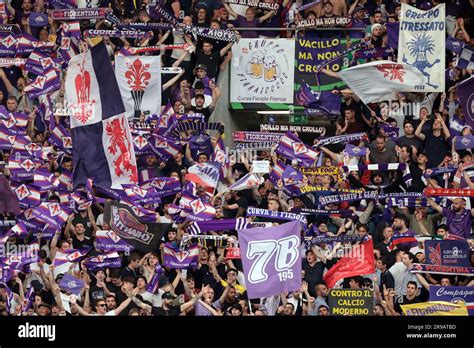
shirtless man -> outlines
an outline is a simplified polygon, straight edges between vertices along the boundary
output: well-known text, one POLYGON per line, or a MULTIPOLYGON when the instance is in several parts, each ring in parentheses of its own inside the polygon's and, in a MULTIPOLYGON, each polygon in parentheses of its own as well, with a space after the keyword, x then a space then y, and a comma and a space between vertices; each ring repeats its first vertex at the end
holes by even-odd
POLYGON ((318 18, 319 17, 324 14, 323 8, 323 4, 327 2, 330 2, 333 6, 333 14, 336 16, 346 16, 348 11, 347 6, 345 0, 329 0, 327 1, 321 2, 305 10, 305 16, 308 12, 313 11, 318 14, 318 18))

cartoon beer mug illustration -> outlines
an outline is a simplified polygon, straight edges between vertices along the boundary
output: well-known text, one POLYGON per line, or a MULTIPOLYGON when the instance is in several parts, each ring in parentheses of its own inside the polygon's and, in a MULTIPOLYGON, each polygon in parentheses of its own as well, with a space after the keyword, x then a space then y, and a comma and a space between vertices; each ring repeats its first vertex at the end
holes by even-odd
POLYGON ((267 82, 272 82, 276 80, 279 74, 278 68, 275 57, 273 56, 265 56, 264 61, 264 80, 267 82))
POLYGON ((262 51, 258 51, 253 53, 252 54, 247 67, 247 72, 252 78, 257 79, 261 78, 263 75, 263 68, 264 54, 262 51))

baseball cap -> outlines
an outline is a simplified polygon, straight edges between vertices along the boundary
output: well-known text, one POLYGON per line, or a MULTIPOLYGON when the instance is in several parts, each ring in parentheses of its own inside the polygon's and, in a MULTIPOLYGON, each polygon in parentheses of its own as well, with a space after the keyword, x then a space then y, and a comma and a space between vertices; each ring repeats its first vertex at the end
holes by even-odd
POLYGON ((207 66, 204 64, 198 64, 195 69, 197 70, 200 69, 207 71, 207 66))
POLYGON ((28 20, 29 25, 39 27, 48 25, 48 16, 47 14, 32 12, 29 17, 28 20))
POLYGON ((163 299, 175 299, 176 297, 173 293, 168 291, 169 292, 165 292, 162 296, 163 299))

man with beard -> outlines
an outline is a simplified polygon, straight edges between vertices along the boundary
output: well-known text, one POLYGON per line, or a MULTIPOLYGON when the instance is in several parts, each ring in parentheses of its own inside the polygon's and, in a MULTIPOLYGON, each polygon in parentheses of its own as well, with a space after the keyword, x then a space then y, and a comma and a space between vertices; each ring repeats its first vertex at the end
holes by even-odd
POLYGON ((453 200, 452 208, 443 208, 436 203, 432 198, 427 198, 428 202, 433 209, 440 213, 447 218, 446 224, 450 227, 450 233, 463 238, 469 238, 470 234, 471 234, 472 216, 474 213, 474 209, 469 210, 465 208, 466 202, 465 198, 458 197, 453 200))

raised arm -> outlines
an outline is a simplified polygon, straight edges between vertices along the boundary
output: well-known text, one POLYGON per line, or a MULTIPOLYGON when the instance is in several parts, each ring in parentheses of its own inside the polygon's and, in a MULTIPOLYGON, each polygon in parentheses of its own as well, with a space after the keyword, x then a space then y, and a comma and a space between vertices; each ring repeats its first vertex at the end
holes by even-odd
POLYGON ((231 48, 233 44, 233 42, 231 42, 228 44, 220 50, 220 56, 223 57, 231 48))
POLYGON ((264 15, 262 17, 258 18, 259 22, 259 23, 263 23, 265 21, 269 19, 277 13, 273 10, 272 10, 270 11, 269 11, 264 15))
POLYGON ((442 207, 437 204, 432 198, 428 197, 427 196, 427 201, 433 209, 435 209, 437 212, 442 214, 442 207))
POLYGON ((208 285, 205 287, 203 286, 201 291, 198 295, 194 296, 191 300, 185 303, 180 306, 180 311, 183 312, 194 306, 197 301, 200 300, 204 293, 208 291, 210 289, 210 285, 208 285))
POLYGON ((0 68, 0 78, 3 82, 7 90, 8 94, 12 94, 13 90, 14 92, 14 88, 13 86, 7 77, 3 69, 4 68, 0 68))
POLYGON ((236 19, 238 18, 238 14, 234 11, 232 9, 226 2, 223 2, 224 6, 228 12, 229 14, 230 15, 236 19))
POLYGON ((426 138, 426 136, 422 133, 422 129, 424 125, 426 122, 426 116, 421 118, 421 122, 420 123, 415 131, 415 136, 417 136, 420 140, 424 141, 426 138))

